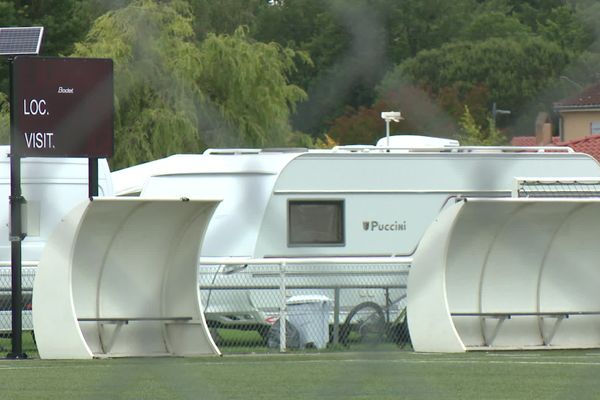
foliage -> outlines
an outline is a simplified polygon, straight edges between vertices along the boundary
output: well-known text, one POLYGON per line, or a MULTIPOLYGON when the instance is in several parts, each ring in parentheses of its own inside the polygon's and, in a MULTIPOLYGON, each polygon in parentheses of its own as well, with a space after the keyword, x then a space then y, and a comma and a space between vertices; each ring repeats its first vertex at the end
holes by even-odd
POLYGON ((10 140, 10 114, 8 97, 4 93, 0 92, 0 144, 9 144, 10 140))
POLYGON ((276 42, 280 44, 309 54, 312 62, 299 66, 298 70, 292 75, 292 82, 302 87, 307 88, 318 73, 335 64, 337 60, 347 49, 351 39, 333 10, 331 1, 315 0, 296 0, 283 2, 274 6, 258 8, 256 19, 250 33, 252 37, 259 41, 266 42, 276 42))
POLYGON ((89 13, 85 3, 77 0, 34 0, 23 3, 27 4, 23 9, 25 14, 23 23, 39 25, 44 26, 44 34, 42 50, 42 54, 47 55, 66 55, 72 52, 74 43, 83 39, 93 21, 94 16, 89 13))
POLYGON ((582 23, 581 19, 577 16, 575 7, 567 5, 562 5, 549 11, 545 20, 538 22, 538 30, 541 36, 558 44, 564 49, 578 53, 589 48, 593 41, 593 36, 592 27, 588 24, 582 23))
POLYGON ((382 102, 378 102, 374 106, 369 108, 363 107, 356 109, 349 107, 344 115, 337 118, 333 121, 329 130, 328 135, 337 143, 341 145, 358 144, 374 144, 380 138, 385 135, 385 123, 380 116, 382 111, 388 111, 387 105, 382 102))
POLYGON ((288 83, 286 74, 294 70, 296 57, 301 55, 292 50, 273 43, 252 42, 247 38, 245 30, 240 28, 232 35, 219 35, 209 34, 200 46, 201 59, 198 68, 199 74, 198 78, 199 86, 230 128, 231 138, 226 138, 221 134, 219 139, 213 135, 211 139, 217 139, 217 145, 223 144, 224 138, 230 144, 259 147, 284 145, 291 130, 288 117, 296 102, 305 98, 305 92, 297 86, 288 83))
POLYGON ((162 157, 176 152, 200 150, 201 144, 198 137, 195 105, 202 100, 202 94, 198 84, 198 67, 201 58, 198 49, 191 41, 193 33, 189 11, 183 2, 158 3, 147 0, 133 1, 126 7, 106 14, 97 19, 85 41, 76 45, 75 55, 90 57, 108 57, 114 59, 116 104, 115 133, 115 154, 111 162, 114 169, 162 157))
POLYGON ((437 48, 459 37, 465 26, 468 25, 478 2, 474 0, 456 0, 452 1, 440 0, 386 0, 381 2, 381 6, 385 12, 388 31, 389 52, 392 60, 396 63, 400 63, 424 50, 437 48))
POLYGON ((531 29, 527 26, 521 23, 517 17, 496 11, 492 11, 479 14, 473 17, 471 21, 464 29, 461 35, 462 40, 477 41, 481 41, 493 38, 520 38, 524 39, 531 34, 531 29))
POLYGON ((327 134, 326 134, 321 138, 317 138, 314 143, 314 147, 320 149, 330 149, 340 144, 337 141, 327 134))
POLYGON ((463 145, 468 146, 489 146, 506 144, 506 138, 496 127, 495 121, 489 116, 487 120, 487 127, 482 128, 481 126, 476 123, 470 111, 468 106, 465 106, 464 113, 460 119, 459 124, 460 131, 458 137, 459 142, 463 145))
MULTIPOLYGON (((332 140, 341 145, 364 144, 375 144, 379 139, 386 136, 386 123, 381 117, 381 112, 396 110, 409 110, 408 117, 390 125, 390 134, 407 133, 420 133, 431 134, 433 124, 438 123, 432 118, 433 112, 429 114, 428 118, 416 110, 412 110, 407 103, 403 103, 406 107, 399 106, 402 102, 392 94, 387 99, 378 101, 371 107, 348 108, 345 114, 337 118, 331 123, 328 135, 332 140)), ((431 111, 435 109, 435 105, 427 99, 422 99, 426 101, 427 106, 420 105, 418 110, 427 110, 431 111)), ((415 92, 409 101, 413 104, 419 103, 419 95, 415 92)), ((403 93, 409 93, 415 87, 404 88, 403 93)), ((448 132, 448 129, 441 129, 436 132, 448 132)), ((450 129, 451 136, 454 129, 450 129)))
POLYGON ((290 112, 296 102, 306 95, 301 89, 287 83, 286 73, 294 69, 296 53, 279 45, 253 42, 246 38, 245 29, 239 29, 232 35, 209 34, 199 46, 195 46, 191 12, 186 2, 178 1, 163 3, 147 0, 138 0, 121 9, 109 12, 97 20, 85 42, 76 45, 76 56, 112 57, 115 67, 116 109, 115 133, 116 153, 111 161, 112 167, 119 168, 181 152, 197 152, 206 147, 223 145, 252 146, 283 145, 291 131, 288 121, 290 112))
POLYGON ((463 96, 479 84, 489 91, 488 107, 495 101, 501 108, 508 109, 518 116, 518 110, 556 79, 568 64, 570 60, 569 54, 563 50, 556 44, 539 38, 532 37, 523 40, 494 38, 477 42, 462 41, 445 45, 437 49, 424 51, 402 64, 389 74, 388 80, 409 79, 422 87, 430 89, 434 96, 438 95, 446 88, 451 87, 463 96))
POLYGON ((295 128, 317 136, 324 132, 324 126, 343 111, 345 106, 357 107, 363 105, 370 105, 373 100, 373 88, 381 77, 387 65, 384 58, 385 48, 385 36, 383 28, 383 17, 372 1, 363 0, 351 2, 312 0, 296 0, 261 9, 252 35, 259 40, 267 41, 274 40, 280 43, 308 54, 313 62, 302 65, 291 78, 294 83, 306 89, 308 93, 308 101, 299 104, 298 109, 292 120, 295 128))
POLYGON ((254 24, 260 8, 268 6, 264 0, 229 0, 225 1, 203 0, 188 0, 193 17, 193 27, 198 41, 205 39, 209 33, 220 34, 233 34, 238 27, 243 26, 250 26, 254 24))
MULTIPOLYGON (((351 2, 339 0, 226 0, 0 0, 0 26, 46 26, 41 55, 115 55, 117 99, 118 151, 122 151, 112 164, 121 166, 167 153, 171 149, 200 149, 206 145, 254 143, 310 145, 339 122, 337 118, 365 112, 381 100, 394 109, 401 109, 410 128, 430 134, 453 132, 466 104, 477 124, 485 127, 492 102, 512 111, 511 117, 503 117, 498 123, 513 125, 544 108, 549 112, 553 101, 577 89, 559 77, 564 75, 581 84, 595 83, 599 77, 600 37, 598 0, 355 0, 351 2), (233 53, 239 50, 278 54, 276 78, 283 86, 272 98, 252 102, 250 85, 270 92, 268 79, 255 79, 251 67, 245 66, 244 56, 233 53), (231 64, 227 72, 243 83, 243 99, 234 100, 232 86, 209 81, 219 74, 219 66, 209 66, 223 57, 209 52, 227 51, 225 58, 239 64, 237 69, 231 64), (243 34, 236 33, 240 26, 248 27, 243 34), (140 154, 131 159, 128 154, 136 151, 140 154), (129 26, 124 16, 132 18, 129 26)), ((0 91, 8 93, 8 70, 5 62, 0 65, 0 91)))

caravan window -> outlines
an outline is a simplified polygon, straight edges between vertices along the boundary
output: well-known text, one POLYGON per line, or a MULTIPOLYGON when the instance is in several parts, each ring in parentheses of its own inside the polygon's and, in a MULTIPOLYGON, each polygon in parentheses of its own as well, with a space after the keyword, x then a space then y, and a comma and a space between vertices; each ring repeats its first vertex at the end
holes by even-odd
POLYGON ((317 246, 340 245, 344 245, 344 204, 343 200, 291 200, 288 204, 288 244, 291 246, 317 246))

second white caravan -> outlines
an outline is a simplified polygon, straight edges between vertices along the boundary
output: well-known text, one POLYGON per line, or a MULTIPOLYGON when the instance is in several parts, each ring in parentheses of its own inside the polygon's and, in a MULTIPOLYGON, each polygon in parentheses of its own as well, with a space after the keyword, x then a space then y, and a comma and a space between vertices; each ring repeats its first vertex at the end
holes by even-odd
POLYGON ((445 147, 403 147, 394 141, 397 147, 355 146, 339 147, 329 150, 281 149, 233 149, 209 150, 201 155, 178 155, 112 173, 116 193, 152 197, 178 197, 222 199, 206 231, 199 271, 199 285, 207 319, 212 326, 237 326, 265 331, 281 309, 282 264, 285 264, 285 297, 308 293, 337 299, 337 314, 341 323, 356 309, 366 304, 376 304, 393 319, 402 310, 406 279, 412 256, 427 228, 446 205, 460 197, 511 197, 519 177, 569 179, 580 177, 600 178, 600 165, 588 155, 575 153, 566 148, 497 148, 461 147, 451 142, 442 143, 445 147))

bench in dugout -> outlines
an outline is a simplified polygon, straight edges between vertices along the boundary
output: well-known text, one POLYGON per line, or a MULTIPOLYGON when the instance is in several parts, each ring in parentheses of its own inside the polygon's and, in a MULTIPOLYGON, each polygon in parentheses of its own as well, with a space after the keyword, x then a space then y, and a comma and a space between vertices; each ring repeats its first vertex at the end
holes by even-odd
POLYGON ((544 346, 549 346, 563 320, 567 319, 571 316, 600 315, 600 311, 558 311, 556 312, 457 312, 449 314, 453 317, 476 317, 493 319, 497 319, 498 321, 490 335, 485 335, 485 331, 483 334, 484 344, 487 346, 492 346, 494 341, 498 334, 502 326, 506 320, 510 320, 514 317, 530 317, 551 318, 557 320, 548 335, 544 335, 542 331, 541 333, 544 346))

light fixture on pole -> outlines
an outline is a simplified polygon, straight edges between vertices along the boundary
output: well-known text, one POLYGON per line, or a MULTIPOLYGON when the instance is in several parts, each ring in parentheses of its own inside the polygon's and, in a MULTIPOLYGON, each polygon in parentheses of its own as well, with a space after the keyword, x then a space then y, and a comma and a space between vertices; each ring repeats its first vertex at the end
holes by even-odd
POLYGON ((389 139, 390 135, 390 123, 391 121, 398 122, 403 119, 401 115, 401 112, 397 111, 391 111, 387 112, 382 112, 381 114, 381 118, 385 120, 386 124, 386 144, 388 148, 390 145, 389 139))
POLYGON ((510 110, 498 109, 495 101, 492 106, 492 118, 495 126, 496 122, 496 118, 498 114, 508 115, 512 114, 510 110))

